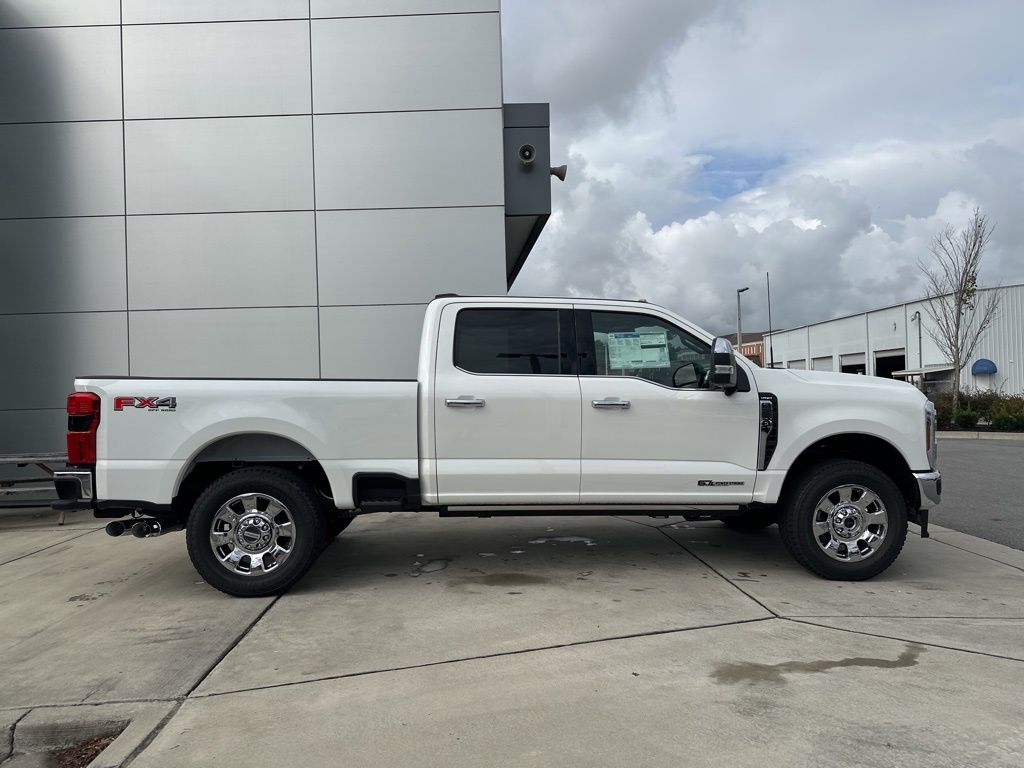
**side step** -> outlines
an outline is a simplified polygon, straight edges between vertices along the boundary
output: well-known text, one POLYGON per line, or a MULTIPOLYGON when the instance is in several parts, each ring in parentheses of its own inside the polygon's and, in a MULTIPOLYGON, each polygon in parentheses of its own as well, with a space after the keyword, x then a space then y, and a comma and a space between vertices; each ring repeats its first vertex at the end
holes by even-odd
POLYGON ((385 497, 383 498, 365 499, 360 502, 359 509, 364 513, 388 511, 402 511, 408 509, 405 497, 385 497))

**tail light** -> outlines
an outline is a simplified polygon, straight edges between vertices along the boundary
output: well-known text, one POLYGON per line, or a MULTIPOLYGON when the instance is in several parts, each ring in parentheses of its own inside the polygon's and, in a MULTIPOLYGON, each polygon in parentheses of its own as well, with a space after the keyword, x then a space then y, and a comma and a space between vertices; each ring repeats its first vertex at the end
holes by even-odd
POLYGON ((67 397, 68 428, 67 441, 68 463, 72 465, 91 465, 96 463, 97 457, 96 446, 97 432, 100 421, 100 397, 94 393, 76 392, 67 397))

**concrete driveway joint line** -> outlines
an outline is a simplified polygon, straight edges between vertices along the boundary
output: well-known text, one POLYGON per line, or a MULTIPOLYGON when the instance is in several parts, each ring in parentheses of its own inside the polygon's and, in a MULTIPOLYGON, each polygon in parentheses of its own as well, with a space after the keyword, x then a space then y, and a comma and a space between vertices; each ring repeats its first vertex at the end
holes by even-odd
POLYGON ((440 764, 455 766, 514 765, 530 768, 641 764, 646 767, 745 768, 873 765, 1019 766, 1023 704, 1013 683, 1022 667, 1000 659, 952 652, 908 642, 858 636, 794 622, 766 620, 742 625, 560 649, 536 656, 519 655, 400 672, 381 679, 374 676, 317 682, 268 694, 258 691, 188 700, 131 768, 174 768, 185 765, 249 766, 255 753, 263 764, 292 764, 299 753, 308 765, 355 765, 370 768, 440 764), (839 728, 833 716, 838 690, 847 698, 839 728))
POLYGON ((2 728, 2 741, 0 741, 0 764, 12 754, 14 747, 14 736, 15 730, 19 722, 27 716, 31 710, 22 709, 8 712, 0 717, 0 728, 2 728))
POLYGON ((196 681, 188 690, 186 694, 186 698, 192 695, 196 690, 206 679, 221 663, 245 638, 252 630, 266 615, 275 604, 281 599, 282 595, 277 595, 254 617, 240 634, 231 642, 227 645, 223 651, 208 667, 196 681))
POLYGON ((780 617, 781 620, 818 627, 839 632, 843 632, 897 641, 910 642, 918 645, 1000 659, 1013 662, 1024 663, 1024 658, 1005 655, 989 652, 925 641, 918 639, 909 640, 905 637, 901 637, 877 632, 834 626, 809 620, 803 617, 798 618, 780 617))
POLYGON ((704 559, 692 551, 679 541, 675 539, 664 530, 665 526, 675 525, 675 523, 667 522, 660 525, 651 525, 638 520, 616 516, 617 519, 653 528, 663 535, 671 542, 681 549, 706 568, 717 576, 774 617, 779 619, 781 615, 772 609, 745 590, 704 559))
MULTIPOLYGON (((144 752, 176 715, 181 708, 184 700, 178 700, 171 705, 157 724, 135 742, 123 757, 116 753, 111 757, 120 757, 120 762, 110 762, 109 768, 126 768, 131 765, 140 754, 144 752)), ((90 764, 87 768, 108 768, 105 766, 90 764)), ((104 753, 117 745, 115 741, 104 753)))
POLYGON ((685 546, 683 543, 669 535, 661 526, 657 530, 668 539, 685 551, 702 564, 762 608, 777 618, 781 618, 781 614, 771 608, 737 584, 734 580, 730 579, 715 567, 685 546))
POLYGON ((999 558, 984 554, 980 552, 959 546, 949 541, 941 534, 931 536, 935 541, 942 544, 976 556, 984 558, 991 561, 1019 571, 1024 572, 1024 567, 1013 564, 999 558))
POLYGON ((53 548, 84 537, 101 529, 89 529, 82 533, 63 538, 59 541, 47 545, 26 553, 21 554, 0 563, 0 567, 7 565, 32 556, 53 548))
POLYGON ((590 639, 547 646, 522 649, 426 662, 418 664, 345 673, 236 689, 214 691, 207 693, 190 694, 190 700, 233 695, 243 693, 282 688, 287 688, 309 684, 365 677, 374 675, 408 671, 450 665, 560 650, 633 639, 685 633, 776 620, 775 615, 757 618, 745 619, 711 624, 703 626, 656 630, 601 638, 590 639))
POLYGON ((14 753, 42 753, 66 748, 91 738, 117 732, 117 738, 89 764, 90 768, 117 768, 125 764, 151 742, 161 727, 167 723, 180 706, 180 702, 161 702, 163 703, 101 705, 88 707, 73 706, 49 708, 34 708, 15 725, 12 746, 14 753))

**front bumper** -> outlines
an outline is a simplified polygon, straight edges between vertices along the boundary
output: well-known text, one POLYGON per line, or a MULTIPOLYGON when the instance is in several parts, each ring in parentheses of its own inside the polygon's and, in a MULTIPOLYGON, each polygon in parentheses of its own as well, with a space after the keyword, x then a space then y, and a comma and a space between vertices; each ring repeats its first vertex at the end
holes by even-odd
POLYGON ((59 500, 50 505, 57 510, 74 510, 91 509, 94 505, 94 493, 93 476, 91 470, 69 470, 54 472, 53 477, 55 487, 59 500))
POLYGON ((937 470, 932 470, 925 472, 915 472, 913 473, 918 485, 921 509, 929 509, 936 506, 941 502, 942 484, 942 478, 941 473, 937 470))

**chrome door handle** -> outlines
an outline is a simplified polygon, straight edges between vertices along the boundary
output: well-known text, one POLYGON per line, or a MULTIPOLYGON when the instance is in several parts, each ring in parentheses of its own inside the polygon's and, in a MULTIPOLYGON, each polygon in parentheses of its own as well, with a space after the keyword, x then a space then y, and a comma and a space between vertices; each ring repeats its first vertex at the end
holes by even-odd
POLYGON ((595 408, 616 408, 625 410, 630 408, 630 400, 613 399, 607 398, 602 400, 592 400, 592 406, 595 408))
POLYGON ((477 408, 484 407, 485 403, 484 399, 467 396, 460 396, 459 398, 447 399, 445 401, 446 406, 450 407, 477 408))

